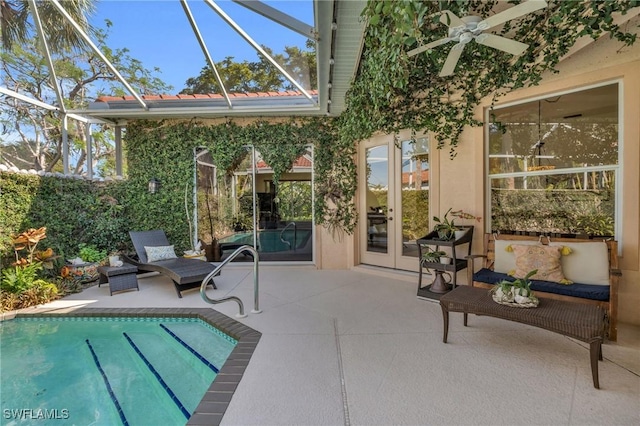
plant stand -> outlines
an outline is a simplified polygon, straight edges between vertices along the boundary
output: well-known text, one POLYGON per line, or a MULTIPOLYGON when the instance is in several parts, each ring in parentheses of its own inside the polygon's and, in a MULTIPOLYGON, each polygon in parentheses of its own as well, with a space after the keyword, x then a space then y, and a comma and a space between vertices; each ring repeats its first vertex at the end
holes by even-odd
POLYGON ((417 240, 419 255, 419 279, 417 296, 421 298, 433 299, 438 300, 444 294, 457 286, 457 272, 467 267, 467 259, 457 259, 456 247, 464 244, 468 244, 467 255, 471 254, 471 246, 473 235, 473 226, 464 226, 463 229, 467 231, 459 239, 443 240, 439 239, 437 232, 431 232, 422 238, 417 240), (425 261, 422 257, 425 246, 434 246, 436 251, 440 250, 440 247, 450 247, 451 251, 452 263, 448 264, 438 263, 425 261), (434 271, 435 275, 434 281, 430 284, 423 287, 422 282, 423 269, 429 269, 434 271), (451 276, 450 283, 445 279, 444 274, 451 276))
POLYGON ((124 262, 123 266, 118 267, 104 266, 97 267, 100 274, 98 287, 105 282, 109 284, 110 295, 113 295, 113 292, 134 289, 139 290, 137 279, 137 275, 138 268, 135 266, 124 262))

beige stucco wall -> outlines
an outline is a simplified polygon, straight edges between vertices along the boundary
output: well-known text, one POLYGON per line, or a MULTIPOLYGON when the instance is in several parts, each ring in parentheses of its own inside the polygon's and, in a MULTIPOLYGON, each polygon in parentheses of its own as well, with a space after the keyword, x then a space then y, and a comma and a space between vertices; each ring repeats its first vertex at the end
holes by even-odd
MULTIPOLYGON (((516 91, 500 99, 498 104, 511 102, 607 82, 619 81, 622 85, 623 96, 621 101, 622 121, 622 194, 621 198, 622 228, 619 239, 621 248, 620 267, 623 273, 619 290, 619 321, 640 325, 640 276, 639 272, 640 258, 640 208, 639 204, 640 182, 640 43, 618 51, 621 47, 619 42, 604 37, 563 61, 558 67, 559 73, 555 74, 549 73, 544 77, 540 85, 516 91)), ((473 150, 473 163, 484 164, 484 141, 483 129, 479 128, 465 133, 461 145, 461 151, 473 150)), ((474 175, 476 183, 476 194, 483 194, 477 207, 484 206, 484 170, 474 175)), ((473 166, 469 163, 461 163, 452 167, 464 173, 473 166)), ((477 118, 482 119, 484 110, 491 105, 488 99, 477 112, 477 118)), ((476 244, 481 250, 481 242, 476 240, 476 244)), ((637 17, 634 26, 638 26, 637 17)))
POLYGON ((315 263, 318 269, 338 270, 349 269, 354 266, 354 257, 356 253, 354 249, 354 236, 341 232, 332 233, 327 229, 321 226, 316 226, 316 238, 315 263))
MULTIPOLYGON (((640 185, 640 41, 631 47, 622 48, 620 43, 606 36, 588 45, 564 60, 557 67, 559 74, 548 73, 538 86, 522 89, 500 98, 498 104, 514 102, 602 83, 618 81, 622 84, 623 97, 621 101, 623 153, 622 158, 622 230, 620 239, 621 249, 620 266, 623 272, 619 295, 619 321, 640 325, 640 251, 640 215, 639 211, 640 185)), ((431 151, 430 209, 433 214, 442 214, 450 207, 463 210, 486 217, 485 183, 485 145, 483 128, 467 128, 462 136, 457 150, 458 156, 451 161, 448 148, 431 151)), ((476 109, 476 118, 483 121, 485 110, 490 107, 491 100, 487 99, 476 109)), ((474 238, 473 252, 482 252, 482 238, 474 238)), ((640 21, 637 17, 628 23, 628 28, 637 28, 640 21)), ((484 222, 477 225, 476 235, 481 235, 485 232, 484 222)), ((351 248, 357 261, 358 248, 354 243, 351 248)), ((459 274, 459 280, 464 283, 465 277, 459 274)), ((326 254, 333 256, 330 250, 326 254)))

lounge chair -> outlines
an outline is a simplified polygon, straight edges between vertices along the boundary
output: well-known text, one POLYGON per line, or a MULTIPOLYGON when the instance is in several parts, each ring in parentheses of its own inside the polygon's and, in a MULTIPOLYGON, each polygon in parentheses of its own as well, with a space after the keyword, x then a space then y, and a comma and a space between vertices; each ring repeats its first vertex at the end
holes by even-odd
MULTIPOLYGON (((150 261, 145 247, 154 247, 158 248, 171 246, 163 230, 152 230, 150 231, 130 231, 129 234, 137 255, 137 259, 126 257, 127 261, 137 266, 139 271, 144 272, 158 272, 171 278, 174 284, 179 297, 182 298, 181 291, 198 287, 200 287, 202 280, 210 273, 214 270, 216 266, 203 260, 180 257, 176 257, 159 260, 150 261)), ((211 279, 211 283, 214 289, 217 288, 211 279)))

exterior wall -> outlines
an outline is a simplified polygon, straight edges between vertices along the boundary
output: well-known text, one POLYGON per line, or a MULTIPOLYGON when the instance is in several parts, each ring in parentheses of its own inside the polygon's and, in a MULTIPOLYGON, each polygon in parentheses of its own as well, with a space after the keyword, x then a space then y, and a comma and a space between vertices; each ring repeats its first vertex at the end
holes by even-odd
MULTIPOLYGON (((623 153, 622 157, 622 191, 621 195, 622 221, 620 266, 623 274, 620 284, 619 303, 619 321, 640 325, 640 271, 640 215, 639 211, 640 179, 640 41, 633 46, 622 49, 620 43, 605 36, 595 42, 591 43, 563 61, 557 67, 559 74, 547 73, 538 86, 517 90, 499 99, 497 104, 526 100, 540 96, 610 81, 620 81, 623 88, 623 96, 621 100, 623 153)), ((477 223, 473 247, 473 253, 483 252, 481 235, 486 231, 487 216, 485 194, 486 189, 484 128, 467 128, 462 136, 457 149, 457 157, 451 161, 448 149, 431 150, 430 206, 433 214, 442 214, 450 207, 470 212, 483 217, 482 223, 477 223)), ((487 98, 476 110, 476 119, 483 121, 485 110, 491 106, 491 99, 487 98)), ((627 24, 629 28, 638 28, 640 20, 637 16, 627 24)), ((459 282, 465 283, 465 277, 459 275, 459 282)), ((354 244, 353 251, 357 254, 358 247, 354 244)), ((436 148, 433 140, 431 148, 436 148)))
POLYGON ((318 269, 337 270, 351 269, 354 265, 355 245, 354 235, 348 235, 343 233, 334 235, 328 230, 322 226, 316 226, 315 262, 318 269))
MULTIPOLYGON (((640 42, 617 53, 621 44, 605 36, 562 62, 558 67, 559 73, 546 75, 538 86, 516 91, 501 99, 497 104, 522 100, 565 90, 579 88, 599 83, 617 80, 621 82, 623 95, 620 101, 622 116, 622 146, 623 152, 621 156, 622 188, 621 199, 622 221, 622 230, 619 237, 621 250, 620 265, 623 275, 620 281, 619 300, 619 321, 639 325, 640 321, 640 278, 639 270, 640 262, 640 208, 639 204, 640 184, 640 42)), ((484 138, 483 129, 479 128, 465 134, 461 143, 461 151, 467 151, 467 146, 474 151, 473 157, 476 164, 484 164, 484 138)), ((485 181, 483 170, 474 176, 476 183, 476 195, 482 195, 480 202, 484 202, 485 181)), ((491 105, 489 99, 477 110, 477 118, 482 119, 483 111, 491 105)), ((628 25, 639 25, 637 17, 628 25)), ((481 250, 481 241, 475 241, 481 250)))

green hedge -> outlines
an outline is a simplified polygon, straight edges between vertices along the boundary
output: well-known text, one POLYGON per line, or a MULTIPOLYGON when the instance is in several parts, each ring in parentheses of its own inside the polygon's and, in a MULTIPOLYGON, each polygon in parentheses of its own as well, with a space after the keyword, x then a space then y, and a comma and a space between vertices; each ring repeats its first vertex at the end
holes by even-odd
POLYGON ((64 258, 75 257, 78 253, 78 245, 82 243, 94 245, 103 250, 110 251, 125 248, 128 238, 123 203, 121 199, 126 182, 93 182, 89 180, 10 173, 0 173, 0 252, 4 258, 13 256, 10 235, 32 228, 47 227, 47 238, 40 243, 39 249, 51 247, 64 258))
POLYGON ((613 190, 507 190, 493 189, 492 194, 492 231, 551 233, 564 234, 587 234, 593 236, 614 236, 615 198, 613 190))
POLYGON ((9 235, 31 228, 47 227, 47 239, 40 244, 50 247, 65 258, 75 257, 80 243, 94 245, 102 251, 130 250, 129 230, 163 229, 178 253, 190 247, 190 229, 185 210, 185 191, 189 213, 192 213, 193 153, 195 147, 207 147, 222 174, 232 170, 246 153, 246 146, 254 145, 273 169, 276 176, 286 171, 308 145, 316 146, 316 222, 352 232, 355 222, 353 199, 356 179, 353 157, 354 147, 339 144, 329 119, 298 119, 277 123, 257 122, 242 127, 231 122, 209 126, 191 122, 171 123, 141 120, 129 124, 125 135, 128 175, 126 181, 96 182, 79 179, 21 174, 4 172, 0 174, 0 254, 5 259, 13 255, 9 235), (154 177, 161 181, 161 190, 151 195, 147 189, 149 180, 154 177), (330 210, 324 201, 330 198, 336 207, 330 210))
MULTIPOLYGON (((402 213, 402 226, 403 238, 406 240, 412 240, 420 238, 426 235, 429 231, 429 190, 406 190, 402 192, 402 211, 397 213, 402 213)), ((374 189, 370 192, 376 197, 377 203, 383 210, 386 214, 388 208, 387 203, 387 190, 383 189, 379 190, 374 189)))

